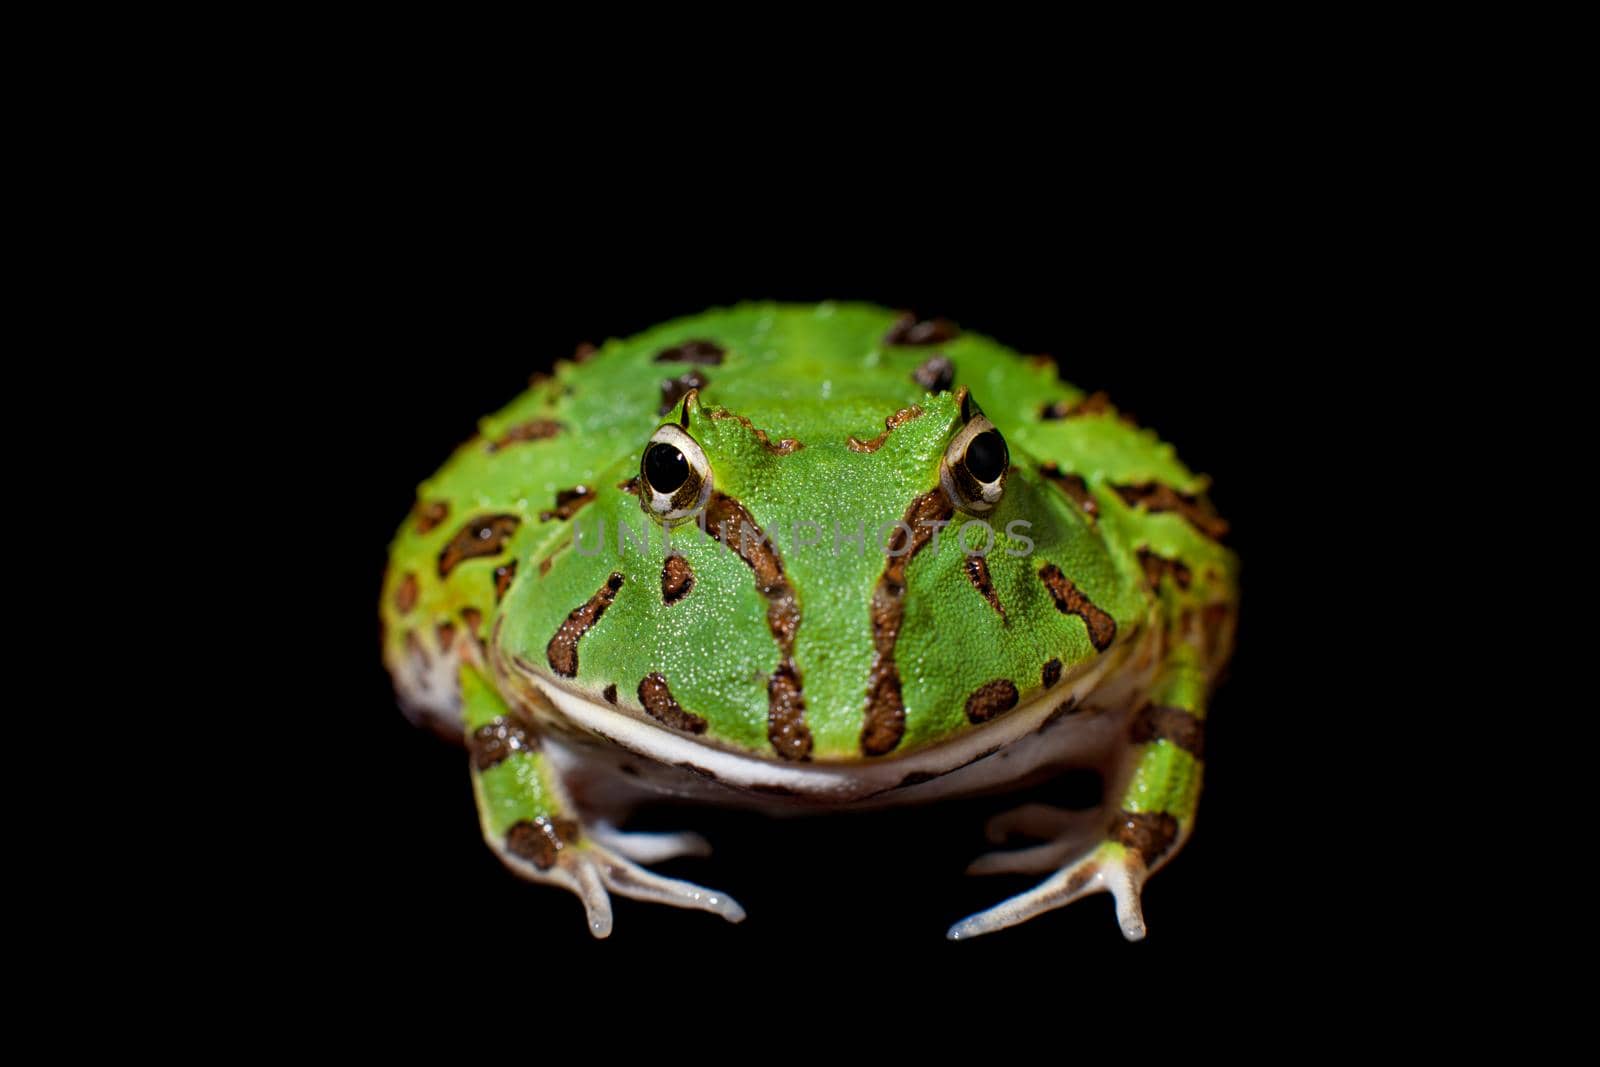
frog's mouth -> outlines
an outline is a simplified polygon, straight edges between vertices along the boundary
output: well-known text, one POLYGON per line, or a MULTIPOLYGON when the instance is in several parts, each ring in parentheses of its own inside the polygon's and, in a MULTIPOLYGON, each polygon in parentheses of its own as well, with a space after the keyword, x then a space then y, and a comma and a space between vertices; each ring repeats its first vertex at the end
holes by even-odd
POLYGON ((520 657, 508 657, 496 650, 496 670, 530 716, 563 732, 585 735, 657 763, 680 768, 734 790, 832 804, 914 792, 918 795, 983 787, 989 779, 1009 781, 1078 752, 1094 751, 1112 743, 1123 717, 1114 713, 1128 707, 1140 682, 1117 669, 1131 659, 1139 662, 1136 644, 1114 646, 1076 675, 994 720, 927 747, 885 757, 787 762, 770 753, 754 753, 674 730, 609 702, 601 695, 548 676, 520 657), (1054 729, 1069 714, 1074 729, 1054 729))

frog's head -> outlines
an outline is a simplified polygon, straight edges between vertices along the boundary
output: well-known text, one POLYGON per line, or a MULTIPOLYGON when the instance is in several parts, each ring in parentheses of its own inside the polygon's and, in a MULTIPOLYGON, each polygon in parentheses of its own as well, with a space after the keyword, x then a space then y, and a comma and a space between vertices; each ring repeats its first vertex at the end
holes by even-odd
POLYGON ((534 552, 540 579, 521 583, 502 606, 494 640, 504 672, 538 689, 591 728, 608 717, 636 748, 648 732, 785 761, 881 761, 913 752, 1047 698, 1046 691, 1093 661, 1117 636, 1116 571, 1084 512, 1006 432, 1007 412, 985 412, 976 396, 963 387, 908 395, 842 394, 818 402, 746 391, 713 405, 691 390, 655 427, 641 432, 631 455, 604 476, 593 500, 534 552))

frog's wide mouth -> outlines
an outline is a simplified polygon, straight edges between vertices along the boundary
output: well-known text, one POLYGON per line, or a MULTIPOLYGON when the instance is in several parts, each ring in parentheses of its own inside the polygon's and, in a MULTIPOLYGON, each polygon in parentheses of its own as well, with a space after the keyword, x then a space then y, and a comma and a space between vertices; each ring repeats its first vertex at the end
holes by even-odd
MULTIPOLYGON (((679 732, 605 701, 601 695, 550 677, 519 657, 496 656, 496 666, 522 702, 531 709, 555 714, 582 732, 655 762, 692 769, 697 775, 737 789, 830 802, 861 800, 894 791, 915 789, 957 771, 1007 757, 1010 747, 1051 727, 1063 710, 1085 708, 1091 693, 1108 708, 1121 706, 1122 701, 1100 691, 1137 647, 1130 643, 1115 645, 1076 674, 1002 716, 943 741, 904 753, 868 759, 822 759, 792 762, 779 759, 775 754, 757 754, 679 732)), ((1082 721, 1114 724, 1119 717, 1085 714, 1082 721)), ((1007 767, 1008 775, 1026 771, 1027 767, 1007 767)))

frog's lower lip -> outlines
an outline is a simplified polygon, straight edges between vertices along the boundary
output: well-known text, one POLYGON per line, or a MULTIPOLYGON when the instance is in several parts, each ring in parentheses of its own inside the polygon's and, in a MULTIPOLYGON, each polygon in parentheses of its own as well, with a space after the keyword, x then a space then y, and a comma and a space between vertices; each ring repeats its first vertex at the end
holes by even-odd
MULTIPOLYGON (((1000 717, 949 740, 904 754, 867 760, 826 760, 791 762, 748 754, 684 735, 595 699, 531 668, 526 662, 500 663, 510 679, 535 688, 539 703, 547 702, 563 718, 585 732, 658 763, 692 768, 696 774, 732 787, 768 795, 808 798, 825 803, 859 801, 891 792, 935 785, 935 779, 972 767, 975 785, 981 785, 980 765, 1029 737, 1041 734, 1047 719, 1071 700, 1079 706, 1128 658, 1129 645, 1101 656, 1083 672, 1000 717)), ((1010 762, 1003 772, 1008 779, 1030 768, 1010 762)))

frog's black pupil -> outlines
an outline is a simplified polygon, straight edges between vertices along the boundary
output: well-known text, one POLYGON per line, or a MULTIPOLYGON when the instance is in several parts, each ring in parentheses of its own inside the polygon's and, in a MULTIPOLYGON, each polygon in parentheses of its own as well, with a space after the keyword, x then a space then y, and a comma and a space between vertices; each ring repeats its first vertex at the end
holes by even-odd
POLYGON ((979 482, 991 483, 997 480, 1007 468, 1009 460, 1007 446, 998 432, 994 430, 988 430, 974 437, 969 443, 965 457, 968 470, 979 482))
POLYGON ((689 477, 689 462, 680 450, 668 444, 660 443, 652 445, 647 451, 644 460, 644 472, 651 489, 662 494, 670 494, 682 487, 689 477))

